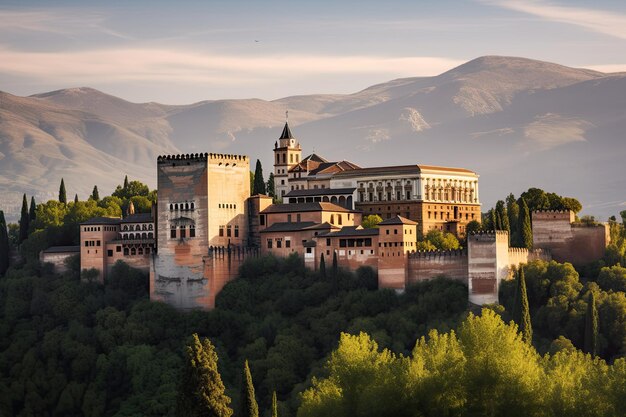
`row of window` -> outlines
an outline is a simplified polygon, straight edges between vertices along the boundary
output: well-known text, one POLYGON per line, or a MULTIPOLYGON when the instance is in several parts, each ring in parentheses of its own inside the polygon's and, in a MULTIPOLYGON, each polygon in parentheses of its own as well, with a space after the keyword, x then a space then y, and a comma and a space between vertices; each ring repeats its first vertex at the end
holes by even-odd
POLYGON ((127 224, 122 227, 122 231, 134 231, 149 230, 153 230, 154 227, 152 223, 148 223, 150 224, 131 224, 129 225, 127 224))
POLYGON ((183 211, 194 210, 195 208, 195 203, 193 202, 182 202, 180 203, 171 203, 169 206, 170 211, 176 211, 180 210, 183 211))
POLYGON ((218 208, 233 209, 237 209, 236 204, 225 204, 219 203, 218 206, 218 208))
MULTIPOLYGON (((233 229, 231 225, 223 225, 219 226, 219 236, 223 238, 226 232, 226 237, 232 237, 233 231, 233 229)), ((235 225, 234 228, 234 237, 237 238, 239 237, 239 225, 235 225)))
POLYGON ((84 242, 84 246, 86 247, 101 246, 101 241, 99 240, 87 240, 84 242))
MULTIPOLYGON (((299 161, 299 154, 290 154, 289 157, 289 162, 292 163, 298 163, 299 161)), ((276 164, 280 164, 280 155, 282 155, 282 163, 287 163, 286 160, 286 153, 276 154, 276 155, 276 164)))
MULTIPOLYGON (((84 226, 83 231, 88 232, 98 232, 102 231, 100 226, 88 226, 90 227, 85 227, 84 226)), ((104 226, 103 230, 106 231, 115 231, 117 227, 113 226, 104 226)))
MULTIPOLYGON (((412 229, 404 229, 404 234, 407 235, 407 234, 412 235, 412 229)), ((397 235, 398 233, 398 229, 393 229, 394 233, 393 234, 397 235)), ((390 233, 390 229, 386 229, 386 234, 389 235, 390 233)))
POLYGON ((185 225, 178 227, 174 226, 171 226, 170 233, 170 238, 173 239, 179 238, 182 239, 187 238, 187 230, 189 230, 189 238, 194 238, 196 235, 195 231, 195 227, 194 225, 190 225, 188 229, 185 225))
POLYGON ((154 237, 153 233, 151 232, 145 232, 141 233, 123 233, 121 234, 121 238, 126 240, 127 239, 131 240, 138 239, 153 239, 154 237))
POLYGON ((416 242, 379 242, 379 247, 402 247, 406 246, 407 247, 411 247, 416 246, 416 242))
MULTIPOLYGON (((385 194, 382 192, 378 192, 376 195, 372 192, 367 193, 367 200, 365 200, 365 192, 359 192, 359 202, 372 201, 395 201, 393 200, 401 201, 403 196, 401 191, 396 191, 395 197, 390 191, 385 194)), ((412 192, 409 190, 404 193, 405 199, 403 200, 411 200, 412 196, 412 192)))
MULTIPOLYGON (((439 219, 444 220, 444 211, 438 212, 434 211, 433 213, 432 211, 432 218, 437 219, 439 218, 437 217, 438 213, 440 213, 440 215, 439 219)), ((456 213, 461 215, 459 216, 454 216, 454 219, 462 219, 463 215, 463 213, 456 213)), ((448 212, 446 213, 445 214, 445 220, 450 220, 450 213, 448 212)), ((469 213, 465 213, 465 220, 469 220, 470 218, 470 217, 469 213)), ((431 219, 431 211, 428 211, 428 219, 431 219)), ((475 213, 471 213, 471 219, 475 219, 475 213)))
MULTIPOLYGON (((125 247, 123 252, 125 257, 126 256, 147 255, 151 254, 152 250, 150 247, 143 248, 141 247, 137 248, 133 247, 129 248, 125 247)), ((113 250, 108 250, 107 253, 108 257, 112 257, 113 255, 113 250)), ((119 245, 116 249, 116 253, 121 251, 119 245)))
MULTIPOLYGON (((371 247, 372 245, 372 239, 370 238, 351 238, 347 239, 340 239, 339 242, 339 247, 371 247)), ((327 246, 329 243, 329 239, 327 239, 327 246)))
MULTIPOLYGON (((276 248, 282 248, 283 246, 283 239, 281 238, 278 238, 274 239, 276 244, 276 248)), ((272 250, 273 246, 273 239, 269 238, 267 240, 267 248, 272 250)), ((285 244, 285 248, 290 248, 291 246, 291 240, 289 239, 285 239, 284 246, 285 244)))
MULTIPOLYGON (((358 186, 359 188, 363 188, 367 185, 368 188, 374 188, 375 184, 374 182, 373 182, 366 183, 359 183, 358 186)), ((400 186, 402 185, 402 181, 400 180, 396 180, 395 183, 396 186, 400 186)), ((411 180, 405 180, 405 186, 410 186, 411 184, 411 180)), ((383 187, 383 181, 379 181, 376 185, 379 187, 383 187)), ((387 187, 392 187, 392 182, 387 181, 386 184, 387 187)))

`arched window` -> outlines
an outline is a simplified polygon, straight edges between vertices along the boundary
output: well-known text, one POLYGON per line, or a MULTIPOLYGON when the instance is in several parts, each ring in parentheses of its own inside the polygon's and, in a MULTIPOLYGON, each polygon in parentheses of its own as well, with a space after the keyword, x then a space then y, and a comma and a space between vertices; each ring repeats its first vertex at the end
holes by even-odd
POLYGON ((338 224, 341 225, 342 225, 342 215, 340 214, 336 215, 338 216, 338 224))
POLYGON ((195 206, 195 205, 192 201, 191 206, 191 210, 194 210, 195 206))
POLYGON ((139 247, 141 248, 138 248, 138 255, 143 255, 143 248, 139 247))
POLYGON ((148 230, 153 230, 153 224, 149 224, 148 226, 148 230))
POLYGON ((128 226, 125 225, 123 228, 124 231, 127 231, 128 230, 128 226))
POLYGON ((128 256, 129 254, 129 249, 125 247, 123 252, 125 256, 128 256))
POLYGON ((334 214, 331 214, 330 221, 331 224, 334 224, 334 214))
POLYGON ((129 228, 130 231, 134 231, 134 225, 130 225, 129 228))
POLYGON ((143 232, 145 233, 142 233, 142 239, 146 239, 147 237, 147 233, 143 232))
POLYGON ((169 207, 170 210, 173 210, 173 204, 170 204, 169 207))
POLYGON ((174 205, 176 211, 177 209, 178 211, 178 204, 177 203, 174 205))
POLYGON ((195 227, 194 225, 190 225, 189 233, 189 237, 191 238, 195 237, 195 227))
POLYGON ((185 210, 189 210, 189 203, 185 203, 185 210))
POLYGON ((148 234, 148 239, 153 239, 153 234, 154 233, 150 232, 148 234))
POLYGON ((131 248, 131 253, 130 251, 131 256, 137 255, 136 254, 136 250, 133 246, 133 248, 131 248))

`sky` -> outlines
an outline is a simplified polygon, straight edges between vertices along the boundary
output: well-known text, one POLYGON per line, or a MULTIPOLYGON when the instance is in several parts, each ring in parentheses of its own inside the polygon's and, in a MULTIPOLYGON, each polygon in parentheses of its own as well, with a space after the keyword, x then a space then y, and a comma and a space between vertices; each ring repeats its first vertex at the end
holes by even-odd
POLYGON ((469 60, 486 55, 519 56, 609 72, 626 71, 626 1, 535 0, 347 1, 236 1, 58 1, 0 0, 0 90, 22 96, 65 88, 87 86, 136 102, 154 101, 169 104, 187 104, 203 100, 242 98, 278 99, 285 96, 316 93, 351 93, 395 78, 437 75, 469 60))

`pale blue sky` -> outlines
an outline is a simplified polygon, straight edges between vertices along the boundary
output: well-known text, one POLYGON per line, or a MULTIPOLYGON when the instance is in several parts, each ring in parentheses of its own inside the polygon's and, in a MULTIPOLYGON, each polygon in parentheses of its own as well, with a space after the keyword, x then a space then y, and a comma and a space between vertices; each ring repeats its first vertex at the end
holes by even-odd
POLYGON ((520 56, 607 71, 626 71, 626 1, 467 0, 453 1, 244 1, 96 1, 5 1, 0 2, 0 90, 23 95, 70 87, 90 86, 132 101, 155 101, 174 104, 189 103, 206 99, 257 97, 271 99, 297 94, 354 92, 373 84, 400 77, 436 75, 465 61, 484 55, 520 56))

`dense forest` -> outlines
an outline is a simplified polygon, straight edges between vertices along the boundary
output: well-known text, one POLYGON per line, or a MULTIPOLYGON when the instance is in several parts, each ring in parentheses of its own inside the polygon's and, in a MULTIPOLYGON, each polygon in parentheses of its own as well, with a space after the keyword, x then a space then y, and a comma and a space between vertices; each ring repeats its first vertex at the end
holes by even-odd
MULTIPOLYGON (((501 284, 500 304, 469 313, 466 285, 441 277, 409 287, 404 293, 378 289, 374 271, 364 267, 353 273, 328 266, 323 274, 304 269, 302 259, 265 257, 246 261, 237 277, 217 297, 215 311, 180 312, 163 303, 149 302, 147 276, 121 262, 115 265, 105 285, 80 279, 78 258, 70 259, 68 273, 59 274, 37 260, 37 250, 50 244, 73 243, 76 224, 92 215, 117 214, 134 198, 145 211, 154 194, 135 183, 145 201, 135 198, 128 183, 116 190, 117 196, 100 199, 96 190, 88 202, 50 202, 25 208, 30 225, 21 246, 22 259, 9 267, 0 282, 0 415, 33 416, 175 416, 187 362, 185 351, 198 342, 194 334, 214 346, 219 372, 236 417, 249 400, 244 388, 252 380, 261 416, 271 416, 273 392, 277 397, 277 413, 281 416, 410 416, 555 415, 613 416, 623 412, 619 407, 626 391, 626 282, 624 222, 610 221, 612 242, 603 260, 584 266, 538 261, 526 265, 520 278, 501 284), (526 340, 510 320, 515 318, 523 282, 532 340, 526 340)), ((13 243, 20 238, 13 232, 13 243)))

